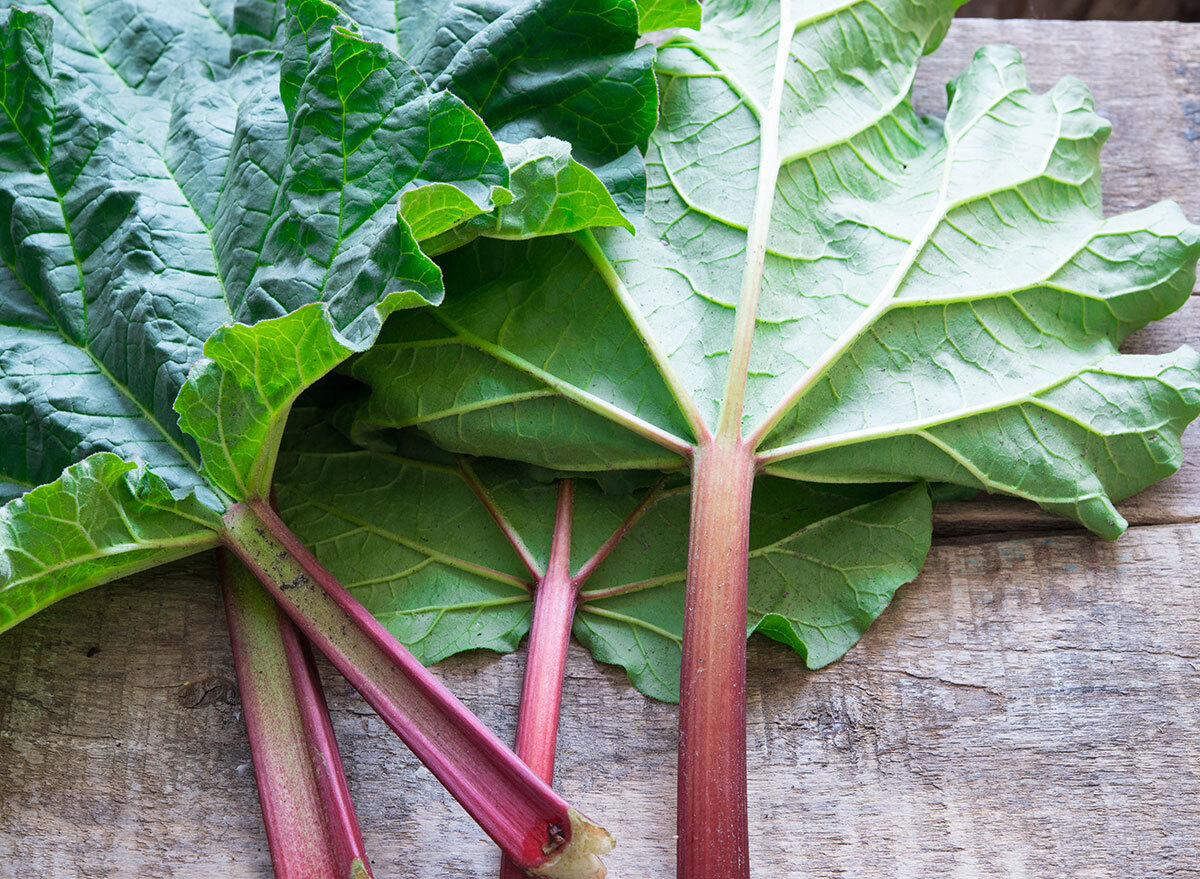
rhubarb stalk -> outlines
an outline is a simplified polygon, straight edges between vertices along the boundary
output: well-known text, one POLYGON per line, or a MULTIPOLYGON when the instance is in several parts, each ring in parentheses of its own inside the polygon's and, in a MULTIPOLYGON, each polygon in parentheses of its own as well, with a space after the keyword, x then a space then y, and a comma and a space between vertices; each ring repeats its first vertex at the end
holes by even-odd
POLYGON ((715 441, 700 446, 693 463, 691 511, 680 692, 677 873, 680 879, 730 879, 749 876, 746 768, 746 634, 750 504, 755 468, 754 454, 744 443, 715 441))
MULTIPOLYGON (((544 571, 496 502, 465 461, 459 461, 465 479, 520 558, 532 577, 533 608, 516 740, 516 754, 547 783, 552 783, 566 662, 575 613, 582 602, 615 595, 612 589, 583 594, 582 587, 645 513, 664 496, 662 480, 654 486, 590 558, 571 574, 572 523, 575 501, 575 480, 559 479, 549 559, 544 571)), ((503 857, 500 879, 518 879, 523 873, 507 856, 503 857)))
POLYGON ((218 550, 218 564, 239 688, 268 843, 276 879, 308 879, 319 876, 335 879, 370 879, 371 874, 316 667, 307 643, 265 590, 226 550, 218 550))
MULTIPOLYGON (((538 579, 534 589, 534 604, 516 738, 516 754, 547 784, 552 783, 564 676, 572 624, 578 597, 578 586, 570 574, 571 524, 573 512, 574 483, 571 479, 559 480, 555 519, 549 561, 545 574, 538 579)), ((501 879, 519 879, 522 870, 506 855, 501 866, 501 879)))
POLYGON ((298 540, 265 501, 255 500, 232 505, 224 516, 226 546, 236 554, 319 650, 327 657, 505 853, 522 869, 552 879, 600 879, 605 873, 597 855, 612 848, 611 836, 575 811, 513 753, 372 617, 298 540))
POLYGON ((749 855, 746 770, 746 659, 750 504, 757 463, 754 442, 742 438, 742 425, 775 190, 779 172, 778 135, 793 24, 787 0, 781 4, 775 68, 768 105, 763 116, 753 216, 747 231, 746 256, 735 315, 727 378, 715 436, 702 435, 692 458, 692 493, 681 673, 677 827, 677 872, 679 879, 749 879, 749 855))

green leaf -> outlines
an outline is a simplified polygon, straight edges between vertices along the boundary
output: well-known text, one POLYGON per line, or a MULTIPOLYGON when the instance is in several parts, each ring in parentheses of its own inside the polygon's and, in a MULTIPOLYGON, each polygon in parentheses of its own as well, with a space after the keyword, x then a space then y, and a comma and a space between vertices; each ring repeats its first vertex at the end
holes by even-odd
MULTIPOLYGON (((79 78, 102 93, 126 125, 159 150, 166 141, 173 73, 179 65, 200 58, 220 76, 227 71, 230 55, 233 0, 124 0, 117 2, 90 0, 68 3, 47 0, 0 0, 0 8, 21 16, 41 13, 54 21, 53 34, 46 24, 46 41, 53 39, 55 72, 79 78)), ((42 53, 48 63, 51 53, 42 53)))
MULTIPOLYGON (((81 563, 54 588, 13 566, 0 581, 6 626, 59 596, 212 544, 225 503, 266 494, 282 428, 295 395, 350 354, 368 347, 388 313, 441 298, 441 277, 398 212, 402 196, 432 187, 456 190, 479 214, 493 210, 509 179, 503 155, 481 119, 451 94, 430 92, 418 74, 381 46, 362 39, 338 9, 317 0, 295 0, 290 6, 285 52, 247 55, 225 75, 200 54, 168 76, 144 58, 145 43, 128 46, 129 55, 154 82, 141 91, 126 84, 115 48, 78 47, 75 12, 52 16, 11 10, 0 24, 3 52, 0 257, 0 487, 7 498, 35 490, 5 508, 11 521, 0 549, 51 567, 81 563), (67 508, 61 552, 38 548, 28 523, 67 508)), ((187 3, 178 12, 150 15, 132 31, 141 38, 164 22, 191 22, 187 3)), ((127 21, 106 12, 84 23, 127 21)))
POLYGON ((645 175, 640 150, 656 125, 658 91, 654 73, 655 52, 651 46, 638 46, 639 12, 634 0, 507 0, 485 4, 467 0, 439 0, 434 9, 419 0, 399 0, 396 4, 398 46, 436 89, 448 89, 477 111, 502 142, 513 143, 550 136, 570 143, 576 160, 596 175, 626 212, 640 211, 645 191, 645 175))
MULTIPOLYGON (((348 0, 340 5, 360 26, 364 35, 399 53, 416 67, 436 91, 450 90, 480 115, 500 140, 510 144, 551 136, 571 144, 577 162, 596 174, 626 211, 639 207, 644 193, 644 171, 638 147, 644 144, 656 123, 658 95, 654 72, 654 48, 638 45, 641 16, 655 27, 697 24, 700 7, 692 0, 655 0, 640 5, 633 0, 504 0, 482 3, 475 0, 348 0)), ((285 45, 281 0, 239 0, 234 13, 233 56, 285 45)))
POLYGON ((638 0, 640 29, 645 32, 678 27, 699 28, 701 24, 701 6, 698 0, 638 0))
MULTIPOLYGON (((528 630, 537 575, 548 569, 557 496, 556 482, 539 479, 527 467, 489 459, 461 462, 407 433, 391 434, 392 449, 355 449, 320 419, 317 408, 304 408, 293 417, 279 461, 276 488, 283 517, 351 591, 406 646, 428 664, 468 649, 514 650, 528 630)), ((751 631, 761 631, 798 649, 813 669, 839 658, 886 607, 896 589, 916 576, 930 545, 930 500, 925 486, 821 486, 767 477, 758 488, 751 529, 751 631)), ((577 480, 572 516, 571 569, 576 576, 635 512, 637 518, 616 544, 607 548, 584 582, 572 630, 599 660, 624 667, 638 690, 657 699, 677 702, 689 504, 688 488, 660 483, 629 493, 609 494, 590 478, 577 480)))
POLYGON ((67 468, 58 480, 32 489, 0 510, 0 631, 7 628, 56 601, 94 585, 116 579, 216 545, 220 518, 192 495, 175 496, 154 472, 108 453, 99 453, 67 468))
MULTIPOLYGON (((898 587, 914 579, 923 564, 931 543, 931 500, 926 486, 918 483, 805 525, 801 531, 769 544, 751 548, 749 612, 750 628, 790 646, 802 656, 809 668, 818 669, 842 657, 890 603, 898 587)), ((757 503, 762 504, 767 485, 756 486, 757 503)), ((775 485, 774 491, 782 495, 789 490, 775 485)))
MULTIPOLYGON (((517 145, 501 144, 511 175, 509 186, 514 200, 488 214, 477 215, 463 222, 459 212, 452 207, 442 212, 428 206, 420 209, 431 221, 429 235, 418 234, 425 252, 435 255, 456 248, 481 235, 492 238, 518 240, 574 232, 597 227, 620 226, 634 232, 634 226, 624 215, 611 194, 595 174, 571 158, 570 144, 549 137, 524 141, 517 145)), ((402 201, 402 214, 408 204, 402 201)))
POLYGON ((382 344, 353 364, 352 373, 375 388, 360 426, 418 426, 445 448, 573 470, 677 466, 705 436, 732 429, 751 442, 768 474, 828 483, 931 480, 1026 497, 1112 538, 1125 527, 1113 503, 1178 468, 1181 430, 1200 412, 1200 361, 1190 348, 1155 356, 1120 355, 1116 348, 1129 333, 1179 308, 1193 288, 1200 233, 1169 203, 1105 220, 1100 203, 1099 150, 1109 131, 1082 84, 1067 79, 1046 94, 1032 94, 1015 50, 986 47, 952 84, 946 122, 916 117, 907 98, 920 57, 943 37, 956 1, 889 0, 822 6, 711 2, 702 32, 673 35, 660 49, 661 121, 648 146, 648 205, 635 237, 622 230, 598 230, 551 242, 478 242, 441 259, 449 293, 442 308, 386 329, 382 344))
POLYGON ((449 89, 486 119, 499 140, 513 143, 532 137, 553 136, 571 143, 577 156, 589 166, 613 161, 645 141, 656 123, 656 90, 652 69, 654 50, 650 46, 634 49, 639 34, 637 5, 631 0, 523 0, 483 4, 469 0, 436 4, 442 8, 433 10, 422 0, 398 0, 397 11, 400 50, 436 89, 449 89))

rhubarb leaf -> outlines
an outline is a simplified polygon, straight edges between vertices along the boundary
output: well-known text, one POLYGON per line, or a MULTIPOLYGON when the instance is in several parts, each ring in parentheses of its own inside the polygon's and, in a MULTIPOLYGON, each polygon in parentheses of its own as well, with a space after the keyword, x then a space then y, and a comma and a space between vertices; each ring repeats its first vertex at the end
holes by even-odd
MULTIPOLYGON (((428 57, 438 52, 446 56, 457 52, 478 33, 498 21, 522 21, 522 27, 547 30, 555 34, 560 43, 572 39, 608 40, 599 28, 589 32, 586 26, 586 15, 611 15, 615 9, 627 20, 636 22, 638 30, 645 32, 676 27, 698 27, 702 18, 699 0, 580 0, 436 0, 422 3, 418 0, 400 0, 395 3, 399 49, 407 57, 428 57)), ((374 3, 391 5, 393 0, 351 0, 355 4, 374 3)))
POLYGON ((943 36, 956 3, 888 0, 824 6, 714 2, 705 6, 705 30, 672 36, 660 50, 661 122, 648 146, 648 204, 635 236, 609 229, 548 243, 478 242, 441 260, 449 291, 444 307, 385 329, 385 343, 354 363, 352 373, 376 389, 364 418, 378 426, 418 426, 445 448, 576 470, 677 465, 727 417, 754 446, 768 473, 822 483, 934 480, 1025 497, 1113 538, 1126 526, 1112 503, 1173 472, 1180 464, 1179 434, 1200 410, 1200 361, 1190 348, 1153 356, 1120 355, 1116 347, 1129 333, 1181 306, 1192 288, 1200 235, 1170 203, 1105 220, 1100 204, 1099 149, 1109 131, 1082 84, 1067 79, 1046 94, 1032 94, 1015 50, 986 47, 951 85, 946 122, 916 117, 907 96, 920 58, 943 36))
MULTIPOLYGON (((612 195, 596 175, 572 157, 569 144, 551 137, 527 140, 515 145, 500 144, 510 171, 510 188, 513 200, 489 213, 446 224, 435 233, 422 234, 414 228, 425 252, 434 255, 462 246, 477 236, 516 240, 574 232, 596 227, 621 226, 632 232, 634 227, 621 211, 612 195)), ((426 216, 435 217, 434 211, 426 211, 426 216)))
POLYGON ((638 6, 631 0, 524 0, 490 3, 462 0, 438 3, 435 15, 422 0, 399 0, 397 7, 399 49, 436 89, 449 89, 486 119, 499 139, 510 142, 547 135, 567 140, 586 163, 611 161, 643 142, 655 126, 657 89, 652 73, 654 50, 650 45, 635 49, 639 31, 638 6))
MULTIPOLYGON (((435 91, 448 90, 466 102, 490 126, 499 142, 513 144, 550 137, 569 143, 576 162, 612 192, 623 210, 639 207, 644 193, 644 171, 638 146, 643 145, 656 123, 658 93, 653 68, 655 53, 651 46, 639 46, 639 6, 632 0, 436 0, 349 0, 340 5, 361 25, 364 35, 399 53, 419 70, 435 91)), ((283 0, 239 0, 234 11, 233 56, 284 45, 283 0)), ((698 23, 695 0, 658 0, 641 11, 655 28, 698 23)))
POLYGON ((56 481, 33 488, 0 509, 0 630, 6 629, 53 602, 94 585, 116 579, 216 545, 219 516, 192 496, 176 497, 153 471, 102 451, 68 467, 56 481))
MULTIPOLYGON (((393 449, 353 449, 311 409, 296 409, 277 468, 276 485, 282 516, 353 595, 423 662, 433 663, 467 649, 514 650, 528 631, 537 573, 548 569, 557 492, 554 483, 523 466, 495 460, 460 461, 408 433, 392 434, 393 449)), ((925 486, 821 486, 765 477, 756 491, 751 537, 749 628, 788 643, 815 669, 842 656, 889 603, 897 587, 915 578, 930 544, 930 499, 925 486)), ((572 629, 598 660, 624 667, 637 689, 656 699, 678 701, 689 500, 687 487, 658 485, 632 493, 606 494, 593 479, 579 479, 574 492, 570 570, 576 574, 588 567, 572 629), (596 565, 587 564, 636 510, 637 518, 596 565)))
POLYGON ((509 178, 502 154, 483 122, 453 95, 431 92, 416 73, 380 46, 361 39, 338 10, 316 0, 294 0, 285 55, 243 58, 223 80, 205 62, 186 65, 142 96, 117 76, 86 73, 116 60, 95 50, 81 74, 53 57, 63 47, 52 35, 72 20, 10 9, 0 27, 6 65, 0 90, 4 221, 0 226, 4 297, 0 305, 0 477, 9 496, 36 489, 5 508, 0 626, 14 622, 60 596, 212 544, 227 502, 265 495, 288 408, 298 392, 353 352, 369 345, 387 313, 438 300, 441 272, 420 249, 398 207, 400 196, 431 186, 457 189, 478 213, 491 210, 509 178), (150 114, 170 109, 165 144, 128 108, 142 101, 150 114), (48 517, 63 519, 63 535, 40 534, 35 526, 48 517))
POLYGON ((60 72, 78 77, 102 93, 126 126, 160 151, 167 139, 173 73, 180 65, 200 58, 219 75, 227 73, 230 57, 232 14, 230 0, 123 0, 119 3, 94 0, 66 3, 41 0, 0 0, 0 9, 47 14, 54 22, 52 35, 48 29, 45 38, 54 42, 54 58, 60 72))
POLYGON ((698 0, 638 0, 640 27, 644 32, 678 27, 699 28, 701 23, 701 7, 698 0))

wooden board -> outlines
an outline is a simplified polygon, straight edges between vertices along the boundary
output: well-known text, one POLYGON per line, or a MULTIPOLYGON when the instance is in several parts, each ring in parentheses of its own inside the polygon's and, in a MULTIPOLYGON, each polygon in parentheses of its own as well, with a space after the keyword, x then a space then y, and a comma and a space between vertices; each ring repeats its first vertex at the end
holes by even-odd
POLYGON ((958 15, 970 17, 1065 19, 1108 19, 1135 20, 1154 19, 1196 21, 1200 14, 1200 4, 1195 0, 973 0, 959 10, 958 15))
MULTIPOLYGON (((787 650, 759 638, 751 644, 749 713, 751 825, 755 877, 851 877, 855 879, 1108 877, 1200 879, 1200 524, 1200 435, 1188 441, 1192 462, 1174 479, 1123 505, 1134 526, 1118 543, 1103 543, 1013 501, 989 500, 938 510, 938 539, 925 570, 845 660, 819 673, 806 673, 787 650)), ((205 555, 72 598, 0 638, 0 876, 264 879, 270 875, 211 558, 205 555)), ((941 86, 982 41, 1009 41, 1025 49, 1038 88, 1069 71, 1087 80, 1116 129, 1105 157, 1108 207, 1125 211, 1169 195, 1200 219, 1200 25, 963 21, 923 71, 916 94, 923 110, 941 112, 941 86)), ((572 648, 560 749, 561 791, 616 832, 620 845, 608 860, 613 879, 656 879, 673 875, 675 708, 637 695, 619 673, 572 648)), ((493 847, 335 673, 325 669, 331 709, 378 878, 493 877, 498 860, 493 847)), ((462 656, 438 666, 438 674, 502 736, 512 736, 522 668, 519 654, 462 656)), ((1157 350, 1200 337, 1200 311, 1194 306, 1133 342, 1129 350, 1157 350)))

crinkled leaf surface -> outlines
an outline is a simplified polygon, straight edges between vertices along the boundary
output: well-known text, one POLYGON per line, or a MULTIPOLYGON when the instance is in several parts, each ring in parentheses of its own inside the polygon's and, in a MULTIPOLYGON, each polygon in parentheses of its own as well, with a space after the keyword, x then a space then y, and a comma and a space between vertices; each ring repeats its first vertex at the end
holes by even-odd
MULTIPOLYGON (((549 564, 557 491, 554 482, 535 479, 526 467, 492 459, 463 462, 409 436, 390 451, 355 449, 308 412, 296 413, 277 470, 276 488, 283 518, 370 611, 424 662, 431 663, 467 649, 513 650, 529 628, 535 579, 549 564)), ((814 669, 841 657, 889 603, 896 589, 916 576, 930 544, 930 498, 925 486, 823 486, 767 477, 757 489, 751 535, 749 627, 794 646, 814 669)), ((575 486, 571 538, 571 571, 589 569, 572 629, 598 660, 623 666, 638 689, 655 699, 678 700, 683 598, 690 496, 687 487, 656 486, 635 493, 605 494, 594 480, 584 478, 575 486), (632 514, 634 522, 596 566, 587 564, 632 514)))
MULTIPOLYGON (((427 251, 456 246, 482 233, 521 238, 598 226, 627 225, 620 211, 638 209, 644 192, 644 166, 635 145, 644 142, 655 124, 657 95, 651 47, 635 47, 639 34, 637 8, 632 0, 526 0, 522 2, 398 3, 393 0, 348 0, 339 4, 367 36, 416 64, 436 91, 448 90, 459 96, 489 124, 504 147, 515 181, 514 200, 502 215, 478 216, 469 228, 430 244, 427 251)), ((257 50, 285 48, 285 0, 239 0, 233 12, 233 55, 237 58, 257 50)), ((407 199, 402 210, 421 241, 480 213, 452 190, 433 188, 407 199), (440 210, 417 209, 414 219, 408 200, 438 202, 440 210)))
MULTIPOLYGON (((560 23, 559 19, 565 11, 571 15, 594 14, 601 10, 619 9, 626 17, 635 11, 638 28, 642 32, 678 27, 698 27, 702 18, 699 0, 638 0, 634 3, 616 0, 563 3, 557 0, 398 0, 396 6, 399 29, 402 33, 399 46, 404 54, 415 51, 424 56, 434 51, 456 51, 479 30, 506 16, 536 16, 544 21, 543 27, 556 28, 563 36, 580 34, 570 19, 560 23)), ((360 3, 380 0, 353 0, 360 3)))
MULTIPOLYGON (((633 232, 634 227, 622 212, 612 195, 596 175, 573 158, 568 144, 551 136, 500 145, 510 170, 512 201, 493 210, 463 219, 453 215, 444 223, 442 211, 419 208, 414 212, 426 217, 426 223, 413 229, 426 253, 434 255, 457 248, 482 235, 491 238, 518 240, 573 232, 596 227, 621 226, 633 232)), ((439 193, 428 187, 412 194, 413 199, 424 198, 427 191, 436 198, 439 193)), ((404 197, 401 210, 405 214, 413 212, 404 197)))
MULTIPOLYGON (((651 29, 699 24, 699 5, 693 0, 396 0, 346 0, 341 6, 364 26, 368 35, 387 44, 414 65, 434 88, 453 91, 486 120, 500 141, 515 143, 531 137, 553 136, 571 143, 578 159, 590 167, 629 157, 630 149, 644 142, 655 126, 657 89, 653 73, 654 48, 636 46, 640 33, 651 29)), ((269 1, 235 11, 237 52, 262 47, 278 40, 279 12, 269 13, 269 1)))
POLYGON ((8 497, 42 486, 5 509, 0 626, 66 593, 213 543, 214 514, 228 499, 265 493, 287 410, 298 392, 351 353, 370 344, 387 312, 441 298, 441 276, 398 213, 400 197, 430 187, 454 191, 478 213, 491 210, 510 177, 500 149, 476 114, 449 93, 430 91, 417 73, 380 45, 364 40, 336 8, 314 0, 296 0, 290 5, 285 51, 244 57, 225 76, 208 61, 189 62, 167 75, 172 50, 146 56, 153 34, 198 40, 209 55, 214 34, 187 36, 192 23, 218 24, 201 0, 93 5, 49 15, 9 10, 0 24, 0 48, 5 53, 0 115, 0 257, 0 479, 8 497), (50 518, 61 520, 61 535, 41 534, 50 518))
POLYGON ((59 0, 0 0, 0 10, 16 9, 49 15, 54 21, 54 57, 58 71, 75 75, 104 94, 108 105, 116 109, 119 119, 160 150, 165 142, 170 115, 171 76, 180 64, 203 58, 219 76, 226 73, 229 66, 233 0, 182 0, 173 3, 154 0, 59 0))
POLYGON ((726 416, 755 447, 769 474, 833 483, 928 479, 1026 497, 1112 538, 1126 525, 1112 503, 1179 467, 1179 434, 1200 408, 1200 364, 1191 348, 1156 356, 1120 355, 1116 347, 1129 333, 1181 306, 1192 288, 1200 237, 1172 203, 1105 220, 1100 201, 1098 152, 1109 130, 1082 84, 1067 79, 1046 94, 1032 94, 1015 50, 986 47, 951 85, 945 122, 915 116, 907 96, 921 56, 939 43, 956 5, 955 0, 752 4, 716 0, 705 5, 705 28, 669 38, 660 52, 661 121, 648 146, 647 207, 636 236, 614 229, 547 242, 479 242, 442 260, 449 292, 444 307, 386 327, 385 342, 353 365, 353 373, 376 388, 364 419, 377 425, 418 426, 445 448, 579 470, 677 465, 726 416), (747 361, 733 361, 738 326, 752 342, 747 361))

